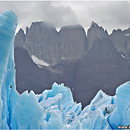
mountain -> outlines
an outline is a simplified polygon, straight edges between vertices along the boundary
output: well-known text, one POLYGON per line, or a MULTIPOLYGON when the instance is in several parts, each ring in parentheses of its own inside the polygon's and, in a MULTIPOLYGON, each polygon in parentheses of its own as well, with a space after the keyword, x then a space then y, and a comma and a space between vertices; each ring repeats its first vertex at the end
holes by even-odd
POLYGON ((130 60, 130 28, 129 28, 125 30, 117 29, 119 30, 113 30, 112 34, 109 36, 109 37, 113 43, 117 50, 125 54, 127 58, 129 58, 130 60))
POLYGON ((18 47, 20 47, 28 51, 30 57, 33 55, 51 65, 55 65, 58 62, 63 59, 70 60, 76 59, 80 59, 84 54, 87 50, 87 45, 86 41, 87 41, 85 32, 82 26, 78 25, 68 26, 62 27, 60 31, 58 32, 57 32, 55 27, 52 25, 48 23, 44 22, 34 22, 36 23, 32 23, 31 27, 26 29, 26 33, 25 35, 22 29, 20 29, 15 38, 15 48, 18 47))
POLYGON ((92 21, 90 28, 88 30, 87 36, 88 50, 91 49, 91 48, 93 44, 94 40, 99 39, 107 38, 108 36, 108 35, 107 31, 103 29, 103 28, 98 26, 98 24, 92 21))
POLYGON ((112 41, 110 40, 106 31, 103 31, 104 29, 93 22, 87 34, 88 44, 90 43, 91 47, 87 52, 87 53, 84 57, 80 59, 79 66, 78 64, 76 75, 73 94, 74 94, 75 100, 83 103, 83 105, 91 101, 91 100, 98 90, 102 90, 108 94, 113 96, 117 86, 129 80, 130 80, 130 64, 128 59, 122 53, 118 52, 114 46, 112 41))
POLYGON ((74 82, 75 75, 77 64, 78 61, 74 61, 76 60, 70 62, 66 61, 63 58, 62 62, 59 63, 53 66, 40 66, 33 62, 32 58, 31 58, 26 50, 22 48, 18 47, 17 46, 14 50, 14 54, 16 67, 16 83, 18 92, 21 93, 27 90, 31 91, 32 90, 36 92, 34 93, 41 93, 46 89, 50 89, 50 86, 55 82, 60 83, 64 83, 64 81, 67 86, 73 86, 74 82))
POLYGON ((111 41, 107 38, 102 38, 104 39, 98 39, 93 42, 93 46, 91 48, 87 53, 80 61, 78 66, 77 69, 74 87, 74 91, 73 92, 75 100, 79 102, 81 101, 83 105, 90 102, 93 97, 97 92, 97 91, 101 89, 102 90, 106 93, 112 95, 114 95, 117 85, 119 85, 129 80, 130 80, 130 66, 129 61, 122 57, 120 53, 115 49, 111 41), (78 96, 77 94, 78 92, 78 96))
POLYGON ((79 25, 68 26, 62 27, 60 31, 56 32, 55 28, 51 26, 44 29, 45 24, 44 22, 38 22, 37 24, 33 23, 29 30, 28 27, 25 35, 21 28, 19 32, 16 36, 15 41, 15 49, 14 53, 16 66, 16 80, 17 90, 21 93, 26 90, 33 90, 37 93, 41 93, 43 90, 48 89, 54 82, 61 83, 65 83, 66 86, 70 86, 74 96, 75 101, 82 102, 83 107, 90 103, 91 100, 97 92, 101 89, 110 95, 114 95, 116 87, 125 82, 130 80, 130 63, 128 58, 124 52, 118 51, 113 40, 112 39, 112 35, 108 35, 107 31, 104 28, 93 22, 88 30, 87 37, 85 33, 83 28, 79 25), (35 41, 40 38, 45 37, 45 39, 40 40, 39 44, 34 44, 37 42, 27 42, 27 37, 30 37, 30 41, 35 41), (44 54, 44 50, 43 46, 46 46, 46 53, 43 57, 39 58, 37 53, 44 54), (36 29, 37 27, 41 28, 41 24, 44 24, 43 29, 36 29), (34 49, 36 53, 34 54, 32 50, 33 46, 38 49, 34 49), (49 30, 53 30, 48 33, 45 30, 49 30), (45 63, 43 65, 37 62, 45 63), (27 50, 26 45, 29 45, 27 50), (48 39, 50 40, 48 45, 48 39), (45 31, 43 35, 43 30, 45 31), (51 34, 53 34, 53 39, 51 34), (50 35, 50 39, 48 38, 50 35))
MULTIPOLYGON (((41 93, 44 89, 49 89, 48 86, 51 85, 51 82, 47 79, 49 79, 51 74, 47 70, 45 66, 43 69, 42 69, 37 66, 33 61, 29 55, 27 51, 22 48, 17 48, 19 47, 15 48, 14 53, 15 57, 16 71, 16 81, 17 89, 19 92, 20 93, 24 92, 25 90, 29 90, 29 91, 33 90, 37 93, 41 93), (50 84, 47 83, 49 82, 50 84)), ((53 82, 54 82, 53 80, 52 84, 53 82)))

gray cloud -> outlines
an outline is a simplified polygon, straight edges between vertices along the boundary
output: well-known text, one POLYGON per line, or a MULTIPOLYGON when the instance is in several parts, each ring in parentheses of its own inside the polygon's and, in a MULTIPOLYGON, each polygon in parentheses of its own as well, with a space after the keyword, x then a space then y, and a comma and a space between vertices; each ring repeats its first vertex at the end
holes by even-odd
POLYGON ((95 7, 90 8, 90 10, 88 11, 90 11, 93 18, 98 22, 105 26, 109 29, 111 30, 115 28, 125 28, 129 26, 130 26, 130 17, 128 15, 130 12, 130 6, 129 2, 125 1, 123 2, 101 2, 99 6, 97 7, 99 8, 93 8, 95 7))
POLYGON ((66 5, 68 5, 76 12, 79 23, 85 27, 85 28, 89 28, 90 25, 92 21, 94 21, 101 25, 105 28, 110 32, 114 29, 122 28, 123 29, 128 28, 130 25, 130 16, 129 18, 130 10, 130 2, 126 1, 108 1, 99 1, 101 2, 95 1, 96 2, 92 1, 93 2, 87 1, 89 2, 71 2, 66 5))
POLYGON ((65 25, 76 24, 78 23, 82 25, 86 30, 90 27, 91 21, 94 21, 101 25, 105 28, 110 32, 114 29, 120 28, 124 29, 129 27, 130 25, 130 19, 129 15, 130 11, 130 2, 126 1, 122 2, 115 2, 111 1, 107 2, 92 2, 88 1, 80 2, 58 2, 52 2, 46 1, 48 2, 42 1, 38 2, 32 1, 34 2, 25 2, 27 1, 21 2, 16 1, 14 2, 4 2, 0 1, 0 13, 5 12, 3 11, 12 9, 17 13, 19 20, 17 31, 21 28, 25 29, 26 26, 30 26, 32 22, 39 21, 45 21, 49 22, 53 24, 58 28, 65 25))
POLYGON ((0 9, 0 13, 4 12, 5 10, 9 10, 11 9, 15 11, 18 16, 19 21, 18 23, 18 27, 17 31, 19 28, 23 28, 26 29, 24 28, 32 23, 30 22, 40 21, 44 21, 49 22, 53 24, 57 27, 59 27, 70 24, 76 24, 78 23, 77 18, 75 13, 69 6, 65 7, 61 5, 62 6, 55 6, 54 7, 53 2, 0 2, 0 6, 4 8, 2 8, 0 9))

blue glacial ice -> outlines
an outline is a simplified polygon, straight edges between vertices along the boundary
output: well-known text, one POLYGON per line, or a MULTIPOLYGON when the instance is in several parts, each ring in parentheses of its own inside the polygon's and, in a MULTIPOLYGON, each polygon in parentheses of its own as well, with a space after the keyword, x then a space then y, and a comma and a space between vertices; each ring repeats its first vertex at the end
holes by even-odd
POLYGON ((86 106, 82 111, 82 107, 81 103, 78 103, 73 100, 73 96, 69 87, 65 86, 62 84, 58 85, 57 83, 54 83, 51 90, 46 90, 41 94, 37 95, 32 91, 29 93, 26 91, 20 95, 16 90, 15 81, 14 58, 14 41, 15 31, 17 24, 17 18, 16 14, 12 11, 5 11, 0 17, 0 129, 59 129, 65 129, 69 130, 74 129, 86 129, 88 130, 93 129, 97 129, 102 130, 100 129, 108 130, 117 129, 117 125, 130 125, 130 82, 127 82, 117 88, 115 96, 109 96, 100 90, 88 106, 86 106))

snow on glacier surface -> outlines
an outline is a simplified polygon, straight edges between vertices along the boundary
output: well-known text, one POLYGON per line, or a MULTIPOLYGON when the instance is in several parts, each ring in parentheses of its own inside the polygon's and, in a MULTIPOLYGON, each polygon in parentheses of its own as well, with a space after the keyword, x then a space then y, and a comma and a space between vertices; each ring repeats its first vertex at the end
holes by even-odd
POLYGON ((41 94, 37 95, 32 91, 29 93, 26 91, 20 95, 16 90, 15 81, 14 58, 14 41, 15 31, 17 23, 17 18, 16 14, 12 11, 7 11, 0 16, 0 129, 59 129, 65 129, 69 130, 74 129, 85 129, 89 130, 91 129, 108 130, 117 129, 118 125, 130 125, 130 82, 127 82, 117 88, 115 96, 109 96, 100 90, 88 106, 86 106, 82 111, 82 107, 81 103, 77 103, 73 100, 73 96, 70 89, 62 84, 58 85, 57 83, 54 83, 51 90, 46 90, 41 94))

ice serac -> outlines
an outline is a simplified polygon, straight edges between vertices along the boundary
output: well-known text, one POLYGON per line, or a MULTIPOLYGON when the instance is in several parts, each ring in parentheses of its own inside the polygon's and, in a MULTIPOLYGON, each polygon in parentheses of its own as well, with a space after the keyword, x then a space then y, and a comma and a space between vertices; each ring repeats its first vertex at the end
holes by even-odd
POLYGON ((113 129, 117 129, 118 124, 120 126, 128 126, 130 123, 130 104, 129 99, 130 101, 130 94, 129 96, 130 90, 130 81, 128 82, 127 82, 120 86, 116 89, 116 96, 117 108, 114 110, 112 114, 109 118, 109 120, 108 120, 111 125, 111 126, 113 129))
POLYGON ((28 95, 28 92, 27 91, 22 94, 21 94, 16 103, 14 111, 13 110, 11 121, 10 128, 15 129, 39 129, 41 126, 43 122, 42 122, 44 118, 44 117, 46 114, 44 110, 45 109, 41 109, 43 108, 39 106, 41 105, 37 103, 37 99, 33 91, 31 91, 28 95))
POLYGON ((126 82, 126 83, 118 87, 116 91, 117 100, 117 104, 119 113, 120 123, 119 125, 129 125, 130 123, 130 116, 129 118, 130 112, 130 102, 129 104, 130 97, 129 93, 130 89, 130 82, 126 82))
POLYGON ((75 129, 94 129, 92 130, 101 129, 105 129, 109 130, 116 129, 118 125, 123 125, 123 123, 128 126, 130 117, 129 114, 129 100, 127 100, 129 96, 127 95, 130 91, 129 87, 130 83, 128 81, 128 83, 121 85, 116 91, 116 95, 114 96, 109 96, 102 91, 100 90, 90 103, 90 105, 86 106, 82 111, 81 108, 81 104, 79 103, 74 102, 70 88, 67 87, 63 84, 59 85, 55 83, 53 85, 51 90, 45 90, 42 94, 38 95, 35 95, 32 91, 29 95, 28 92, 24 92, 19 98, 19 100, 16 104, 15 110, 13 114, 13 118, 11 126, 12 129, 48 129, 46 130, 53 129, 66 129, 70 130, 75 129), (126 105, 121 105, 124 101, 126 105), (125 94, 125 99, 124 97, 125 94))
POLYGON ((41 126, 42 121, 44 117, 45 112, 44 112, 42 107, 38 104, 37 99, 34 93, 32 92, 29 93, 25 92, 21 95, 18 94, 15 87, 15 79, 14 60, 14 41, 15 31, 17 24, 17 18, 16 14, 12 11, 7 11, 0 16, 0 129, 21 129, 19 128, 27 129, 31 129, 35 128, 39 129, 41 126))
POLYGON ((94 40, 99 39, 107 38, 108 36, 108 34, 106 30, 105 29, 105 32, 103 28, 98 26, 98 24, 92 21, 91 26, 88 30, 87 35, 88 39, 87 37, 88 49, 88 50, 92 47, 94 40))
POLYGON ((7 11, 0 15, 0 128, 7 129, 9 125, 10 119, 9 111, 10 107, 9 100, 10 91, 12 90, 10 88, 11 86, 13 90, 15 88, 14 79, 14 73, 15 75, 14 68, 14 41, 15 31, 17 24, 17 18, 16 14, 12 11, 7 11))

